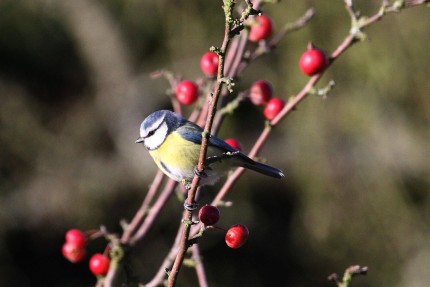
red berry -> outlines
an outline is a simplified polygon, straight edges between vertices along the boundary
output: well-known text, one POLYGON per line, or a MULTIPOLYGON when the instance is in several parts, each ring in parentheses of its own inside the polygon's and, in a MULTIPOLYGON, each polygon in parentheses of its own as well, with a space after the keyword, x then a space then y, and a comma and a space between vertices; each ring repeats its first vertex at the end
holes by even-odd
POLYGON ((252 24, 250 30, 249 34, 248 39, 253 42, 258 42, 261 40, 268 38, 272 33, 273 26, 272 23, 271 19, 265 15, 260 15, 262 16, 257 16, 254 18, 256 22, 257 23, 252 24))
POLYGON ((249 97, 251 101, 254 105, 261 106, 266 105, 268 101, 272 98, 273 91, 272 86, 269 82, 262 80, 253 83, 250 89, 249 96, 249 97))
POLYGON ((200 61, 200 66, 204 74, 208 76, 214 76, 216 75, 218 71, 219 57, 216 53, 212 52, 206 52, 202 57, 200 61))
POLYGON ((200 221, 206 225, 213 225, 217 223, 220 217, 220 212, 218 208, 214 206, 208 205, 204 205, 199 211, 199 217, 200 221))
POLYGON ((227 232, 225 238, 226 244, 231 248, 239 248, 244 245, 249 235, 249 231, 247 227, 244 225, 240 224, 236 224, 231 227, 230 228, 227 232))
POLYGON ((82 248, 85 247, 85 246, 87 242, 87 238, 85 234, 81 231, 77 229, 72 229, 68 230, 65 236, 66 242, 73 243, 78 247, 82 248))
POLYGON ((285 101, 279 98, 272 98, 267 104, 263 112, 267 120, 271 120, 275 118, 283 108, 285 105, 285 101))
POLYGON ((324 52, 318 49, 309 49, 303 53, 299 61, 299 66, 303 73, 309 76, 312 76, 321 72, 327 67, 329 63, 329 59, 328 58, 324 52))
POLYGON ((176 88, 176 97, 179 102, 184 105, 190 105, 194 103, 197 99, 199 94, 198 93, 198 88, 196 84, 190 81, 185 80, 179 83, 176 88))
POLYGON ((234 148, 240 151, 242 150, 242 148, 240 142, 235 139, 231 138, 227 138, 229 139, 224 140, 225 142, 234 148))
POLYGON ((62 248, 62 252, 63 256, 71 262, 76 263, 84 259, 86 253, 85 249, 76 245, 75 243, 71 242, 67 242, 63 244, 62 248))
POLYGON ((104 275, 108 272, 109 268, 110 261, 109 258, 102 254, 98 253, 96 253, 90 258, 89 263, 89 268, 91 272, 95 275, 104 275))

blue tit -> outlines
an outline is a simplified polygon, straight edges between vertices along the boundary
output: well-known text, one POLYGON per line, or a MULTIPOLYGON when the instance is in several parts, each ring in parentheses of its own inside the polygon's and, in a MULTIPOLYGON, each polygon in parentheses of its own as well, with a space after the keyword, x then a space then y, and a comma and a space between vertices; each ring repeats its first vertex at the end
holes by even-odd
MULTIPOLYGON (((190 182, 194 176, 199 157, 201 146, 203 129, 194 123, 187 120, 175 113, 167 110, 159 110, 149 115, 142 123, 140 127, 140 136, 135 143, 143 143, 146 148, 149 152, 157 166, 169 177, 176 181, 185 182, 190 182)), ((232 167, 244 167, 275 178, 282 178, 284 175, 282 171, 276 168, 254 161, 241 152, 232 147, 222 140, 210 134, 208 144, 207 157, 204 170, 201 178, 200 185, 213 184, 232 167)))

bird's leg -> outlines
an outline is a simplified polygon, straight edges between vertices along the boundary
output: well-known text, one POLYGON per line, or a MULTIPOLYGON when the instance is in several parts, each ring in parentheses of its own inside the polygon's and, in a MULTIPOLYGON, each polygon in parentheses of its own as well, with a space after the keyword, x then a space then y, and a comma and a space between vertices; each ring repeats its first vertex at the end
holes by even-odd
POLYGON ((205 168, 201 171, 199 171, 197 166, 195 166, 193 170, 196 175, 201 178, 207 178, 208 175, 206 174, 204 170, 205 168))
MULTIPOLYGON (((194 202, 191 204, 188 203, 187 198, 186 198, 184 202, 184 209, 189 210, 187 211, 193 212, 198 207, 198 203, 196 202, 194 202)), ((191 188, 191 182, 187 179, 182 179, 181 181, 184 185, 185 188, 188 192, 191 188)))
POLYGON ((188 210, 188 211, 192 212, 197 209, 199 205, 198 204, 197 202, 194 202, 191 204, 188 203, 186 199, 184 202, 184 209, 188 210))

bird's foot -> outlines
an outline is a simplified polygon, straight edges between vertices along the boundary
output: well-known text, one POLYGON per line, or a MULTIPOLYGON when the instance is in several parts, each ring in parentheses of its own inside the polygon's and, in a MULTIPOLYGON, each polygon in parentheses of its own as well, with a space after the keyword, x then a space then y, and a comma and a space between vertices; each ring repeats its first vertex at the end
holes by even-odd
POLYGON ((192 212, 197 209, 199 205, 198 204, 197 202, 192 202, 194 203, 189 204, 187 200, 185 200, 184 205, 184 209, 189 211, 192 212))
POLYGON ((199 171, 197 166, 195 166, 193 170, 196 175, 201 178, 207 178, 208 176, 206 172, 205 173, 204 169, 201 171, 199 171))

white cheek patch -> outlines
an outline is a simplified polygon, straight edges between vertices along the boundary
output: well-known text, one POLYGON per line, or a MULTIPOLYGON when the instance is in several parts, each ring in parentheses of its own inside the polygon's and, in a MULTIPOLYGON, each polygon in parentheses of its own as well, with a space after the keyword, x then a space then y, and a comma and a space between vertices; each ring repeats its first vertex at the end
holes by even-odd
POLYGON ((168 129, 167 125, 164 121, 155 131, 151 136, 145 138, 144 142, 145 146, 148 150, 153 150, 159 147, 164 141, 167 135, 168 129))

